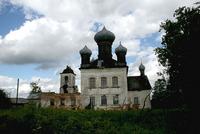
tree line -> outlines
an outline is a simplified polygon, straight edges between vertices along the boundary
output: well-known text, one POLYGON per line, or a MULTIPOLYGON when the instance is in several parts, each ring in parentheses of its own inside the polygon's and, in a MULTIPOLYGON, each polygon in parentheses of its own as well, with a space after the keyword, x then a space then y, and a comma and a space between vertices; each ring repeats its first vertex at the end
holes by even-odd
POLYGON ((176 10, 174 14, 174 20, 167 20, 160 25, 160 31, 164 31, 164 35, 162 37, 162 43, 161 41, 162 46, 155 49, 155 52, 158 58, 158 62, 164 67, 164 70, 158 74, 162 77, 156 81, 154 87, 154 93, 152 103, 153 107, 158 108, 175 108, 184 106, 191 109, 195 109, 198 104, 198 71, 198 46, 200 42, 200 3, 195 3, 193 7, 181 7, 176 10))

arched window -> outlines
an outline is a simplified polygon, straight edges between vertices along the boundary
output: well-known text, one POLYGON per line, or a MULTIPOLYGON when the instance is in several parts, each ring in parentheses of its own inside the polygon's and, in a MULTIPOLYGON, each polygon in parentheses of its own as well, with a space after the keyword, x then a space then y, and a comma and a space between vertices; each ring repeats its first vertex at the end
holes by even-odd
POLYGON ((105 95, 101 96, 101 105, 107 105, 107 99, 105 95))
POLYGON ((64 78, 65 80, 65 84, 68 84, 68 80, 69 80, 68 76, 66 76, 64 78))
POLYGON ((106 88, 107 86, 107 78, 105 77, 101 77, 101 86, 102 88, 106 88))
POLYGON ((89 88, 95 88, 96 86, 96 79, 94 77, 90 77, 92 78, 89 78, 89 88))
POLYGON ((118 77, 114 76, 113 78, 112 76, 112 86, 114 87, 118 87, 118 77))

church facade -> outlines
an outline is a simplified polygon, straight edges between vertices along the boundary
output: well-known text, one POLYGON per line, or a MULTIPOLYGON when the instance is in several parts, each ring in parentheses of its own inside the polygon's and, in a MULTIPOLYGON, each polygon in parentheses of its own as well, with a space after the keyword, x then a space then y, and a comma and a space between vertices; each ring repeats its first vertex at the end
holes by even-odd
POLYGON ((120 43, 118 47, 114 50, 118 60, 112 59, 112 44, 115 39, 115 35, 104 27, 102 30, 95 34, 94 39, 96 41, 98 48, 98 58, 94 60, 90 60, 91 54, 92 56, 92 51, 86 46, 80 50, 81 62, 80 68, 81 76, 81 89, 82 107, 91 107, 95 109, 113 109, 122 108, 127 105, 131 108, 135 107, 138 108, 151 108, 150 98, 149 97, 151 86, 147 77, 145 74, 145 68, 143 64, 139 65, 140 76, 128 76, 128 67, 126 61, 126 57, 127 49, 120 43))
POLYGON ((115 48, 115 52, 117 59, 112 59, 112 44, 115 39, 115 35, 104 27, 102 30, 95 34, 94 39, 96 41, 98 48, 98 58, 94 60, 91 60, 92 51, 86 46, 80 50, 81 62, 80 66, 81 82, 81 93, 78 92, 78 88, 75 84, 75 77, 76 75, 72 69, 68 66, 60 73, 60 93, 48 92, 44 92, 37 94, 31 94, 29 99, 35 102, 39 105, 43 107, 63 108, 70 109, 82 109, 86 108, 101 109, 125 109, 129 108, 134 109, 147 108, 151 108, 150 97, 151 86, 149 82, 148 78, 145 74, 145 66, 141 63, 139 67, 140 76, 128 76, 128 67, 126 61, 126 56, 127 50, 120 42, 119 47, 115 48))

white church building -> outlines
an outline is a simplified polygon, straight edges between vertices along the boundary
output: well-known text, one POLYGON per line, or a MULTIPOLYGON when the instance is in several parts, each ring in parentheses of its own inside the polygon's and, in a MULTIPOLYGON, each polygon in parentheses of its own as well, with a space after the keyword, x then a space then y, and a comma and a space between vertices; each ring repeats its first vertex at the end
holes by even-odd
POLYGON ((147 77, 145 74, 145 66, 141 63, 139 67, 140 76, 128 76, 128 67, 126 61, 126 57, 127 49, 120 43, 118 47, 114 50, 117 57, 117 59, 112 59, 112 44, 115 39, 115 35, 104 27, 102 30, 95 34, 94 39, 96 41, 98 48, 98 58, 94 60, 91 60, 92 51, 86 46, 80 50, 81 62, 80 66, 81 78, 81 93, 78 92, 78 88, 75 84, 75 77, 76 75, 72 69, 68 66, 60 74, 60 93, 48 92, 44 92, 37 94, 34 98, 34 94, 30 96, 30 100, 35 101, 43 107, 65 108, 74 109, 82 109, 86 108, 103 109, 124 109, 130 108, 134 109, 147 108, 151 108, 150 97, 151 86, 147 77))
POLYGON ((92 51, 86 46, 80 50, 81 60, 80 70, 81 74, 81 103, 82 107, 92 107, 95 109, 116 109, 120 107, 127 106, 127 105, 131 108, 135 107, 138 108, 151 108, 151 105, 149 95, 151 90, 151 86, 147 77, 145 74, 145 66, 141 63, 139 67, 140 76, 128 76, 128 67, 126 61, 126 57, 127 49, 120 43, 118 47, 114 50, 117 57, 117 59, 112 59, 112 44, 115 39, 115 35, 104 27, 103 29, 95 34, 94 39, 96 41, 98 48, 98 58, 94 60, 91 60, 92 51))

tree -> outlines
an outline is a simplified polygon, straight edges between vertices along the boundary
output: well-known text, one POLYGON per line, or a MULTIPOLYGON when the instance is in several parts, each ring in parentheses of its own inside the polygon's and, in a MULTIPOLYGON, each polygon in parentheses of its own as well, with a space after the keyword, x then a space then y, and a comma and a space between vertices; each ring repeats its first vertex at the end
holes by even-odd
POLYGON ((161 31, 163 30, 165 33, 162 38, 162 46, 155 49, 156 54, 158 58, 159 63, 166 68, 166 72, 169 77, 167 84, 167 90, 171 96, 172 102, 177 103, 176 106, 180 105, 180 101, 182 104, 182 98, 183 98, 188 107, 192 108, 196 107, 197 103, 197 94, 198 92, 196 87, 195 89, 195 85, 197 85, 197 82, 195 74, 198 68, 196 64, 198 51, 197 47, 200 41, 200 8, 199 3, 195 3, 195 7, 181 7, 175 11, 174 16, 176 20, 167 20, 163 23, 161 23, 161 31))
POLYGON ((11 106, 11 102, 9 98, 8 98, 6 93, 5 93, 3 89, 0 89, 0 109, 10 108, 9 107, 11 106))
POLYGON ((169 105, 170 104, 169 100, 168 96, 169 98, 169 93, 167 89, 167 80, 164 75, 164 73, 157 73, 159 74, 157 75, 162 77, 158 79, 157 80, 154 85, 153 90, 154 91, 153 94, 151 104, 152 102, 152 107, 155 108, 169 108, 168 104, 169 105))
POLYGON ((31 82, 30 85, 32 89, 31 92, 32 94, 37 93, 41 93, 41 87, 37 84, 39 83, 33 82, 31 82))

